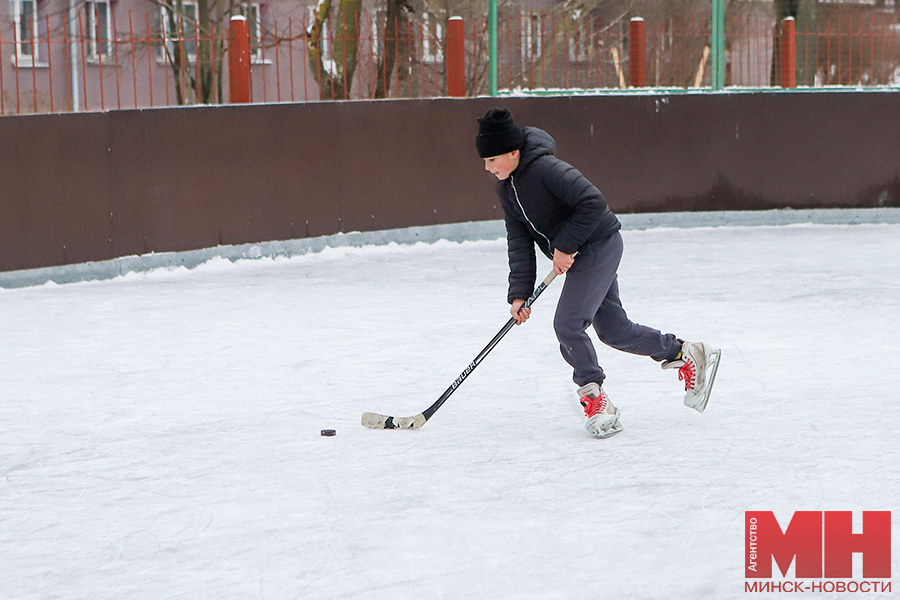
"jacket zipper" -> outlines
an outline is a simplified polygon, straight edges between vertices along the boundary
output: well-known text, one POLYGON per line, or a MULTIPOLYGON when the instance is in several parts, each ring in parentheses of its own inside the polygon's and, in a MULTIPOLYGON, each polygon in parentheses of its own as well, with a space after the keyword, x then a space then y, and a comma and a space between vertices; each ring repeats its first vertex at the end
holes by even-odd
POLYGON ((547 243, 548 251, 551 246, 550 240, 541 231, 537 229, 533 222, 530 219, 525 211, 523 206, 518 196, 516 187, 515 186, 514 179, 511 174, 509 178, 510 180, 511 186, 518 205, 523 215, 528 223, 536 233, 538 233, 547 243))

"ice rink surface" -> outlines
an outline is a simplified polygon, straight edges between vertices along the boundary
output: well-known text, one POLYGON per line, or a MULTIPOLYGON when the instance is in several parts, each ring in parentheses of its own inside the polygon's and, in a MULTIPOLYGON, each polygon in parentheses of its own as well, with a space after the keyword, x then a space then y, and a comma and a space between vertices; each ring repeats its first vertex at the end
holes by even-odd
MULTIPOLYGON (((0 598, 15 599, 463 599, 730 598, 775 597, 744 592, 744 510, 773 510, 784 527, 795 510, 893 510, 900 495, 899 341, 900 337, 900 225, 798 226, 628 230, 619 278, 622 298, 632 320, 722 348, 722 363, 708 409, 703 415, 682 406, 682 384, 652 361, 597 345, 609 395, 621 411, 625 432, 609 440, 594 440, 583 429, 568 366, 560 358, 551 323, 561 277, 537 300, 531 321, 513 330, 423 429, 415 431, 367 431, 358 422, 364 410, 411 417, 431 404, 507 321, 505 241, 334 249, 292 259, 214 260, 193 270, 160 270, 101 281, 0 291, 0 598), (324 427, 338 430, 335 437, 319 436, 324 427)), ((549 261, 540 259, 538 278, 549 272, 549 261)))

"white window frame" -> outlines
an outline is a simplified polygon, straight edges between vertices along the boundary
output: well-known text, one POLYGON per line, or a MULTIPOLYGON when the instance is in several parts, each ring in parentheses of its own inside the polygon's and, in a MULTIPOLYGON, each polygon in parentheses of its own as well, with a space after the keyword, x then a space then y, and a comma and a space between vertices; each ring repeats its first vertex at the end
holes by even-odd
MULTIPOLYGON (((331 15, 329 14, 323 22, 322 29, 325 34, 321 39, 322 45, 321 57, 323 64, 329 64, 332 57, 332 43, 333 43, 331 27, 331 15)), ((316 10, 317 6, 307 6, 308 21, 307 21, 310 32, 313 30, 313 25, 316 21, 316 10)))
POLYGON ((524 13, 526 20, 525 26, 524 47, 522 54, 525 61, 529 61, 534 58, 540 57, 543 51, 543 35, 541 18, 538 14, 533 13, 524 13))
POLYGON ((263 60, 263 53, 261 40, 263 31, 262 28, 262 5, 258 2, 244 3, 238 7, 239 12, 246 17, 247 21, 250 38, 250 59, 252 64, 256 64, 271 63, 271 60, 263 60))
POLYGON ((40 60, 40 40, 39 31, 38 0, 12 0, 14 28, 15 54, 11 56, 11 63, 20 67, 32 67, 41 65, 40 60), (22 38, 22 32, 23 24, 26 28, 29 18, 31 26, 31 41, 26 42, 22 38), (23 53, 24 47, 31 45, 31 54, 23 53), (31 3, 31 10, 26 14, 25 3, 31 3))
POLYGON ((589 42, 588 35, 588 23, 581 11, 575 11, 572 20, 572 33, 568 49, 568 61, 575 63, 587 62, 588 58, 589 42))
POLYGON ((423 63, 441 63, 444 61, 442 40, 443 30, 441 22, 431 23, 431 17, 427 12, 423 16, 423 38, 422 42, 423 58, 423 63))
POLYGON ((376 9, 373 14, 373 17, 370 24, 370 30, 372 53, 374 59, 381 59, 383 50, 382 46, 383 42, 383 24, 382 22, 385 17, 386 10, 382 9, 376 9))
POLYGON ((88 41, 88 60, 95 63, 101 59, 110 59, 113 55, 113 34, 111 0, 85 0, 86 23, 87 31, 85 36, 88 41), (96 17, 99 16, 99 11, 103 11, 105 15, 105 31, 101 28, 100 34, 106 37, 98 40, 96 17), (101 57, 100 51, 103 44, 107 45, 101 57))
MULTIPOLYGON (((184 14, 180 16, 183 41, 184 54, 183 58, 188 64, 196 62, 197 47, 194 38, 199 10, 198 3, 194 0, 183 0, 182 5, 184 14), (193 52, 190 50, 193 44, 193 52), (192 7, 192 11, 187 8, 192 7)), ((174 45, 180 41, 176 33, 169 31, 169 6, 160 5, 161 30, 164 42, 161 52, 161 61, 168 61, 167 55, 174 52, 174 45)), ((177 26, 179 15, 175 15, 177 26)))

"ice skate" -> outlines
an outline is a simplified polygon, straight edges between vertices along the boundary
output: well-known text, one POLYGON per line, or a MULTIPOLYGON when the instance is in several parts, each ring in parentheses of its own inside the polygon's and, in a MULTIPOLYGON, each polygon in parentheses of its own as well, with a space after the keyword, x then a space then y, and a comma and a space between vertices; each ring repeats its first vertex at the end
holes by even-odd
POLYGON ((684 405, 702 413, 707 405, 718 367, 721 350, 713 348, 702 342, 683 342, 681 356, 675 360, 662 362, 662 369, 669 369, 677 368, 679 372, 679 380, 684 382, 685 386, 684 405))
POLYGON ((610 401, 606 394, 598 384, 592 382, 578 389, 579 402, 584 409, 585 417, 584 427, 587 431, 598 438, 606 438, 622 431, 622 426, 619 422, 619 411, 610 401))

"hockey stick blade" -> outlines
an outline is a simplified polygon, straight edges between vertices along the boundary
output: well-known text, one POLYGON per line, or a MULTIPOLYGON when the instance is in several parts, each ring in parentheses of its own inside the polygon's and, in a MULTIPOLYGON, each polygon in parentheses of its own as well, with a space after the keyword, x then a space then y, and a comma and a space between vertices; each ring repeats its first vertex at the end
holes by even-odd
POLYGON ((397 418, 370 412, 367 412, 362 415, 361 424, 365 427, 373 429, 417 429, 425 425, 426 419, 422 413, 413 417, 397 418))
MULTIPOLYGON (((361 424, 365 427, 373 429, 418 429, 424 425, 481 362, 515 324, 515 319, 511 318, 486 346, 437 400, 429 407, 421 413, 412 417, 399 418, 370 412, 363 413, 361 424)), ((549 275, 537 286, 531 296, 527 299, 522 308, 529 308, 537 298, 556 277, 555 271, 551 271, 549 275)))

